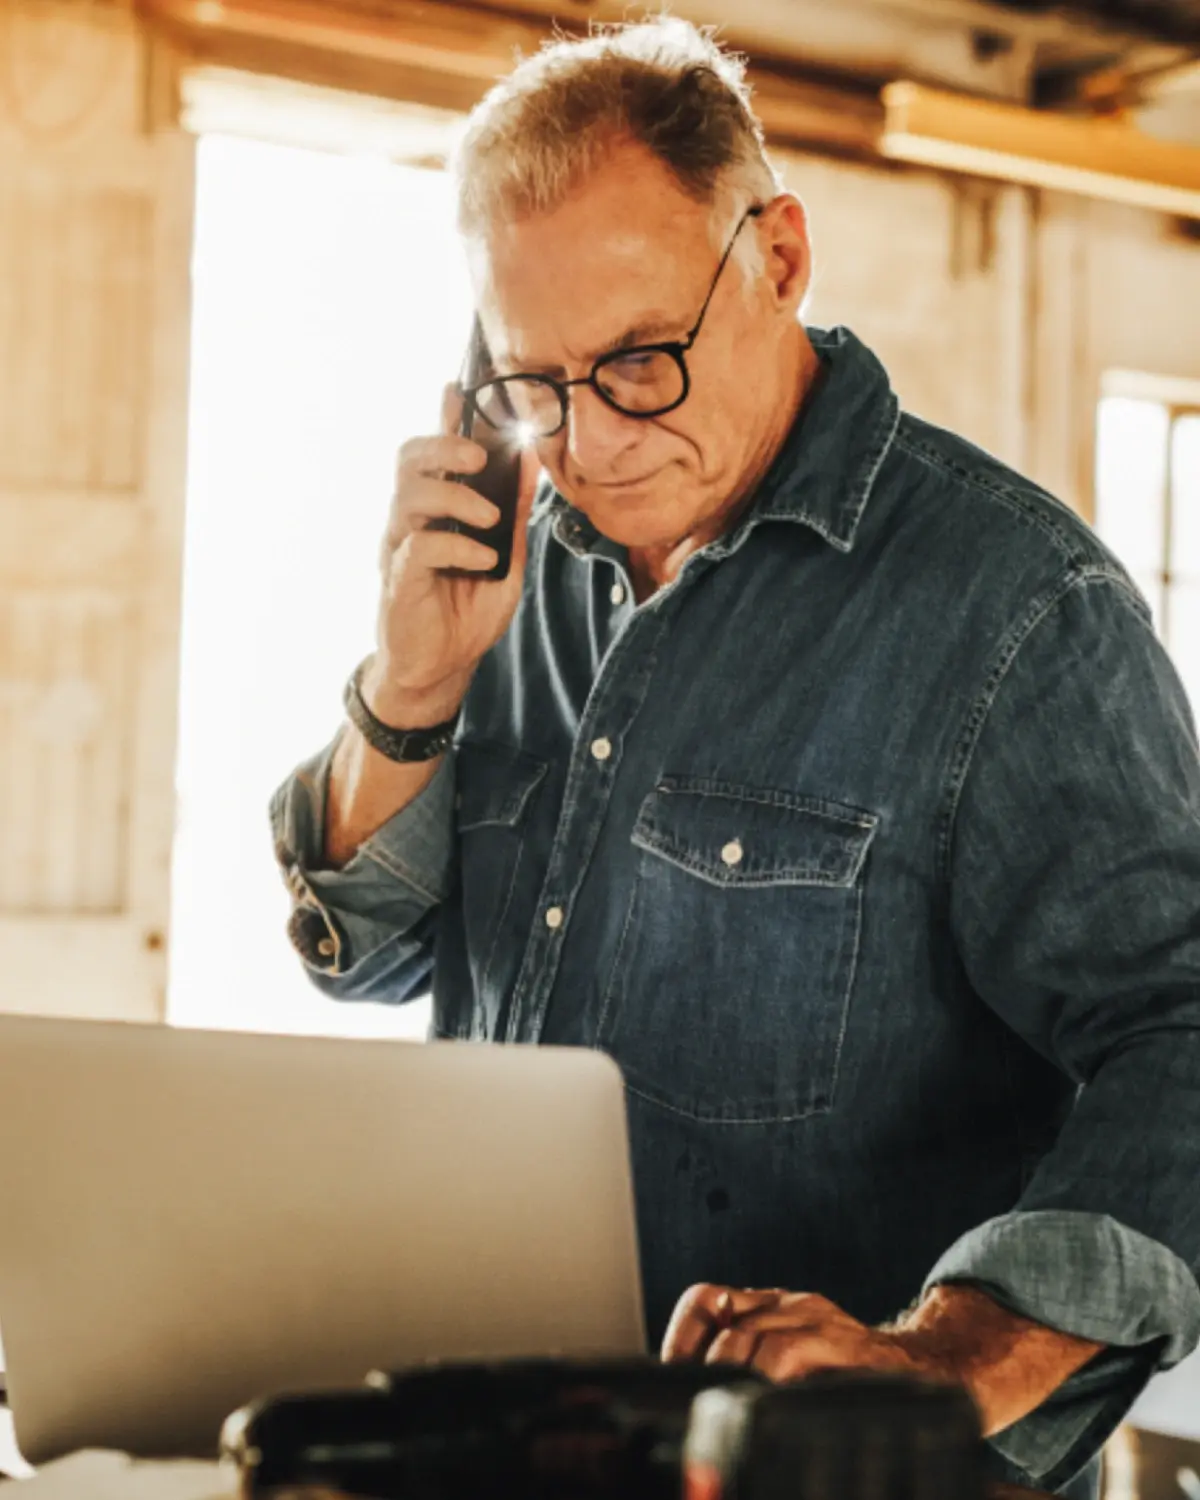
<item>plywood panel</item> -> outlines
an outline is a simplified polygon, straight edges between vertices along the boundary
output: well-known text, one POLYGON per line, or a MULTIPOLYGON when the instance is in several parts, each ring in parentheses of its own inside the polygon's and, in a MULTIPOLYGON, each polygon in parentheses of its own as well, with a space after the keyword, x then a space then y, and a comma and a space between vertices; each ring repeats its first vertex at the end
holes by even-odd
POLYGON ((0 972, 0 1009, 9 1012, 105 1019, 152 1021, 162 1019, 161 977, 162 947, 159 935, 149 934, 120 916, 6 916, 0 913, 0 949, 6 957, 0 972))
POLYGON ((171 85, 130 6, 102 0, 0 0, 0 938, 7 960, 0 975, 0 1008, 149 1018, 162 1015, 172 827, 179 573, 185 465, 190 241, 194 146, 163 106, 171 85))
POLYGON ((132 493, 138 489, 144 443, 152 252, 152 200, 124 189, 85 189, 28 171, 0 174, 0 484, 132 493))
POLYGON ((0 590, 28 586, 35 577, 39 587, 99 586, 124 591, 136 588, 143 581, 150 519, 145 504, 123 496, 83 491, 12 490, 0 487, 0 590))
POLYGON ((131 609, 119 596, 97 590, 0 592, 0 913, 82 913, 120 910, 124 897, 130 725, 131 609))
POLYGON ((141 130, 143 48, 139 35, 121 8, 95 0, 70 0, 67 4, 44 0, 4 0, 0 7, 0 148, 9 143, 24 151, 71 152, 97 143, 122 142, 141 130))
POLYGON ((1013 408, 1028 314, 1019 260, 1024 244, 1012 244, 1014 230, 1027 233, 1021 214, 1005 212, 1001 189, 956 184, 931 174, 889 174, 799 154, 774 153, 788 185, 806 203, 814 252, 814 272, 808 321, 823 327, 845 322, 880 356, 904 405, 919 416, 952 429, 993 452, 1021 462, 1023 414, 1013 408), (1006 343, 1009 355, 998 361, 997 350, 1006 343))

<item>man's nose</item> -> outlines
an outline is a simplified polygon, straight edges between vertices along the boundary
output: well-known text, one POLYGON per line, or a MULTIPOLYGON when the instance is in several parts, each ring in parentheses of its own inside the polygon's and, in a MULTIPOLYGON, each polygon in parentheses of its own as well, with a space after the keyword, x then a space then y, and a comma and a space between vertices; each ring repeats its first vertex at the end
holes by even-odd
POLYGON ((573 463, 584 475, 602 478, 611 473, 616 461, 628 450, 636 445, 641 435, 638 422, 612 408, 590 386, 577 386, 571 389, 566 432, 568 452, 573 463))

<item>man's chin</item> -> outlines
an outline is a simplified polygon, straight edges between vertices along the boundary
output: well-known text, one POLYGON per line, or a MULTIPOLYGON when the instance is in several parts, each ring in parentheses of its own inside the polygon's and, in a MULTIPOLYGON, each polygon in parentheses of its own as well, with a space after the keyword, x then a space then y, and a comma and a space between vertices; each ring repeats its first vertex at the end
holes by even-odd
POLYGON ((677 535, 681 509, 680 500, 667 486, 647 484, 615 487, 586 486, 571 501, 603 535, 619 545, 639 549, 661 546, 677 535))

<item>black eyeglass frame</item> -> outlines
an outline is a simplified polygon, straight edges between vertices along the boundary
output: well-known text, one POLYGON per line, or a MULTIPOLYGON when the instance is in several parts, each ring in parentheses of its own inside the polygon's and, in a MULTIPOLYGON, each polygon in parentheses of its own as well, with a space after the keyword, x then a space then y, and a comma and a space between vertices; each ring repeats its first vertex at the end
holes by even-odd
POLYGON ((571 387, 588 386, 612 409, 623 415, 642 420, 654 419, 676 409, 687 399, 691 388, 690 376, 684 356, 691 350, 698 336, 720 279, 742 229, 749 219, 761 216, 767 205, 757 204, 747 209, 730 237, 696 321, 682 340, 640 344, 610 351, 595 361, 588 375, 564 381, 542 374, 517 374, 498 376, 462 391, 462 395, 471 410, 491 426, 495 426, 479 406, 478 397, 481 392, 498 387, 502 402, 515 419, 517 414, 504 387, 510 384, 537 382, 555 391, 559 401, 561 415, 559 423, 551 430, 537 433, 537 442, 556 436, 566 424, 569 414, 569 391, 571 387), (676 399, 660 407, 643 411, 633 411, 619 404, 599 383, 598 373, 607 365, 638 354, 665 353, 674 359, 682 377, 682 392, 676 399))

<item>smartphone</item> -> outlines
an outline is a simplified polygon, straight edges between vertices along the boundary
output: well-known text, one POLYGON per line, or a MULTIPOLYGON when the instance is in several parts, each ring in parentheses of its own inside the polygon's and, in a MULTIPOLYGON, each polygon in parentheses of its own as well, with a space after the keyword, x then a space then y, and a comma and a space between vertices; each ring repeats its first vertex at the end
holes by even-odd
MULTIPOLYGON (((466 484, 494 503, 500 509, 500 520, 490 528, 478 527, 449 518, 439 518, 431 528, 462 533, 495 549, 498 561, 490 571, 482 572, 472 569, 449 568, 442 571, 449 575, 501 580, 510 572, 521 471, 522 452, 514 437, 518 419, 500 386, 480 404, 471 395, 465 398, 458 433, 473 440, 488 450, 487 466, 477 473, 450 475, 454 480, 466 484)), ((462 368, 459 388, 469 392, 492 377, 495 373, 479 319, 476 314, 462 368)))

